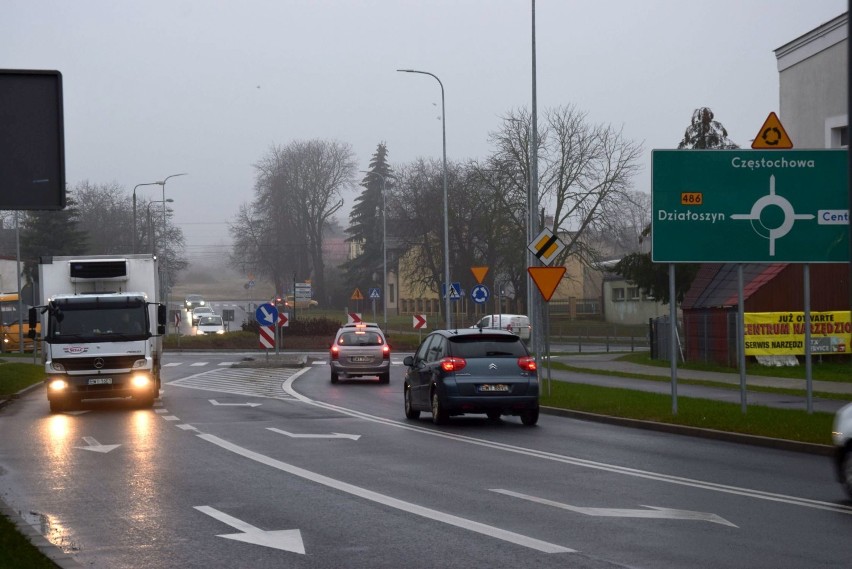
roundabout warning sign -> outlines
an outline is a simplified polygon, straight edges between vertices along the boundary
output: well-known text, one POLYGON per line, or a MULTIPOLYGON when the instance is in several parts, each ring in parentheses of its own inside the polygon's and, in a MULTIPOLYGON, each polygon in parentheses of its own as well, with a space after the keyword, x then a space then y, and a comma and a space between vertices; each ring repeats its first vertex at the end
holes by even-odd
POLYGON ((653 155, 652 258, 654 262, 794 263, 849 262, 849 212, 847 160, 847 150, 769 151, 739 150, 654 150, 653 155))

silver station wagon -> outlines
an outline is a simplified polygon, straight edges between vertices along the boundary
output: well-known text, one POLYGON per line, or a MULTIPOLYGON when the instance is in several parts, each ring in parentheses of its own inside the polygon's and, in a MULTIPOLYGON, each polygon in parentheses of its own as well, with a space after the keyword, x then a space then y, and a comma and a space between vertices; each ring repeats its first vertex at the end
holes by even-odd
POLYGON ((370 376, 377 376, 380 383, 390 383, 390 348, 383 332, 376 324, 360 323, 356 325, 344 325, 337 332, 333 343, 330 348, 331 383, 336 384, 341 379, 370 376))

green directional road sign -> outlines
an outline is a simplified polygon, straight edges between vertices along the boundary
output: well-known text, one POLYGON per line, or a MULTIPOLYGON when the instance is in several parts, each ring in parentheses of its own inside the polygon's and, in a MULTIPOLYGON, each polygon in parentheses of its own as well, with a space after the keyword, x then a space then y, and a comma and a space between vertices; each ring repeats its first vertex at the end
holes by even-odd
POLYGON ((653 150, 652 227, 652 261, 657 262, 694 262, 815 263, 849 261, 849 213, 847 152, 847 150, 653 150))

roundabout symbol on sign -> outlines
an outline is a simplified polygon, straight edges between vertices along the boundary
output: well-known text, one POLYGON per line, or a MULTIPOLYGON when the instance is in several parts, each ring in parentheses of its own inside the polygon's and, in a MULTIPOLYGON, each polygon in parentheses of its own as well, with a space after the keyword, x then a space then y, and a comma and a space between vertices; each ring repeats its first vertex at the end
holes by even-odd
POLYGON ((796 220, 810 220, 815 218, 813 214, 796 214, 791 203, 784 197, 775 193, 775 175, 770 176, 769 194, 758 199, 753 205, 749 214, 732 214, 729 218, 737 220, 750 220, 754 231, 760 236, 769 240, 769 256, 775 256, 775 240, 786 236, 792 228, 796 220), (783 215, 783 221, 775 227, 768 227, 761 220, 761 214, 764 209, 771 206, 778 207, 783 215))
POLYGON ((473 287, 471 291, 471 297, 474 302, 481 304, 486 302, 489 298, 490 294, 489 289, 484 285, 480 284, 473 287))

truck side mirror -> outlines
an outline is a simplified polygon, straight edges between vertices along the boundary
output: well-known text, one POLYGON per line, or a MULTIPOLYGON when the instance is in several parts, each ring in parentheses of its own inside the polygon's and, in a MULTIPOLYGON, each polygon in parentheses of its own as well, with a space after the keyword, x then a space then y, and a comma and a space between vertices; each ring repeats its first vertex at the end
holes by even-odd
POLYGON ((28 326, 29 324, 28 336, 31 340, 36 338, 36 327, 38 319, 37 308, 31 307, 28 311, 28 326))
POLYGON ((167 306, 163 304, 159 304, 157 308, 157 331, 158 335, 163 335, 166 333, 167 313, 167 306))

